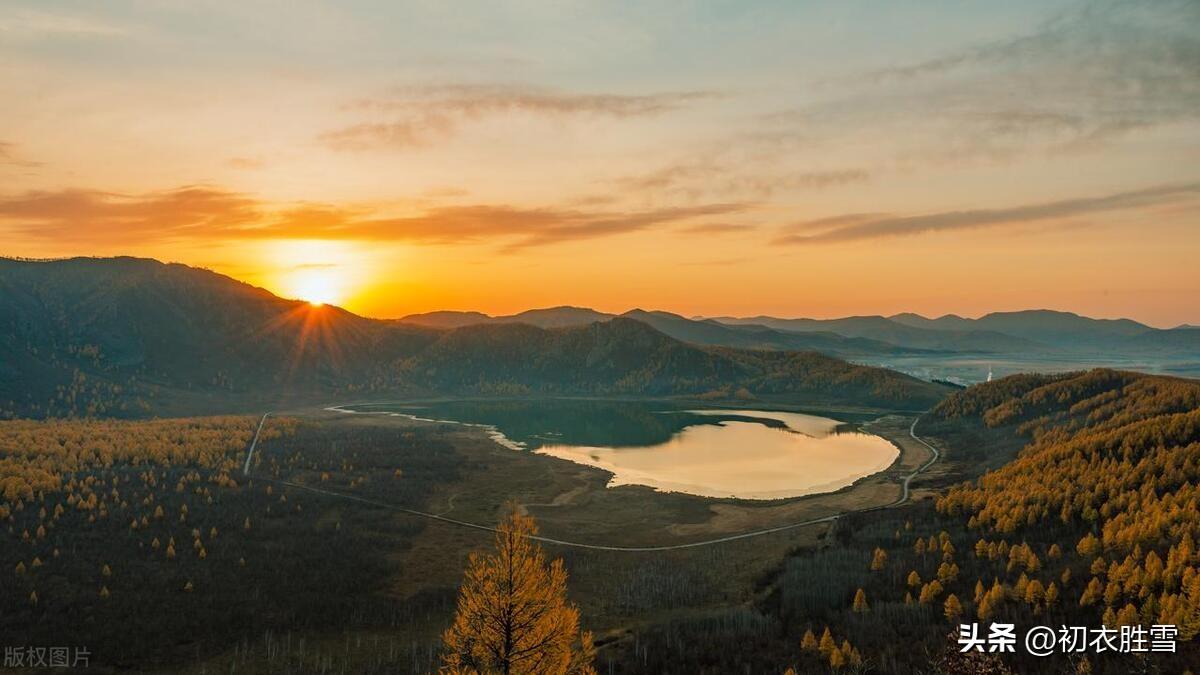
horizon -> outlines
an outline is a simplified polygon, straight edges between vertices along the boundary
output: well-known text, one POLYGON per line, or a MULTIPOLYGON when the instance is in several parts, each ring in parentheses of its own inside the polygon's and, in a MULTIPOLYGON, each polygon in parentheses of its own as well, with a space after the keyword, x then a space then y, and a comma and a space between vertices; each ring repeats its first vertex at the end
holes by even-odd
POLYGON ((1200 406, 1200 0, 808 1, 342 0, 187 2, 182 0, 0 1, 0 442, 0 564, 9 576, 0 599, 5 668, 175 672, 648 674, 653 673, 1180 673, 1200 663, 1200 516, 1200 406))
POLYGON ((214 269, 286 296, 336 304, 365 316, 388 317, 459 308, 502 314, 569 303, 598 308, 667 307, 683 315, 886 316, 901 312, 969 316, 1039 307, 1167 327, 1196 323, 1200 278, 1194 268, 1200 212, 1200 70, 1195 62, 1200 6, 1185 2, 1022 2, 939 7, 866 1, 832 6, 692 4, 671 10, 638 5, 473 4, 458 10, 424 4, 293 3, 285 14, 262 5, 211 7, 123 2, 55 5, 23 0, 0 7, 0 96, 11 103, 0 111, 0 230, 6 254, 29 257, 134 254, 214 269))
POLYGON ((170 265, 179 264, 196 269, 202 269, 267 291, 279 298, 320 306, 333 306, 361 317, 389 321, 440 312, 457 313, 480 313, 490 318, 512 316, 525 312, 567 309, 595 311, 613 316, 621 316, 634 311, 665 312, 691 319, 744 318, 814 319, 819 322, 842 318, 891 318, 908 313, 927 319, 954 318, 977 319, 998 313, 1043 312, 1056 312, 1104 321, 1134 321, 1161 330, 1180 328, 1194 328, 1197 323, 1186 321, 1169 325, 1156 324, 1130 316, 1095 316, 1079 311, 1054 307, 1020 307, 1016 309, 999 309, 975 313, 947 312, 940 315, 927 315, 921 312, 903 310, 890 313, 850 313, 832 316, 790 315, 770 315, 760 312, 720 312, 707 315, 639 305, 609 309, 569 302, 551 305, 528 306, 518 310, 502 312, 469 308, 446 307, 394 316, 368 315, 332 301, 288 296, 219 270, 178 261, 165 261, 161 259, 135 256, 68 256, 43 258, 12 256, 0 256, 17 262, 48 263, 81 259, 95 259, 105 261, 122 258, 130 258, 170 265))
POLYGON ((1129 316, 1093 316, 1069 309, 1046 307, 1024 307, 1016 309, 1000 309, 987 311, 980 314, 949 313, 934 315, 911 311, 901 311, 888 314, 872 314, 862 313, 831 316, 819 316, 796 314, 783 314, 775 315, 746 312, 739 313, 731 312, 708 314, 686 314, 669 308, 638 306, 608 309, 567 302, 551 305, 525 307, 512 312, 493 312, 472 308, 439 308, 393 316, 381 316, 365 314, 337 303, 300 297, 291 297, 220 271, 183 262, 126 255, 112 256, 70 256, 47 258, 4 256, 0 258, 22 262, 45 263, 78 259, 97 260, 114 260, 122 258, 151 261, 165 265, 182 265, 215 273, 241 283, 246 283, 288 301, 307 302, 315 306, 332 306, 368 319, 381 320, 400 320, 418 315, 440 313, 482 314, 489 318, 506 317, 528 312, 568 309, 592 311, 617 317, 634 311, 665 312, 693 320, 728 318, 747 319, 760 318, 830 320, 853 318, 878 318, 891 319, 899 315, 910 314, 927 319, 957 318, 975 320, 994 314, 1041 312, 1063 313, 1096 320, 1130 320, 1160 330, 1197 327, 1194 323, 1188 321, 1172 325, 1158 325, 1129 316))

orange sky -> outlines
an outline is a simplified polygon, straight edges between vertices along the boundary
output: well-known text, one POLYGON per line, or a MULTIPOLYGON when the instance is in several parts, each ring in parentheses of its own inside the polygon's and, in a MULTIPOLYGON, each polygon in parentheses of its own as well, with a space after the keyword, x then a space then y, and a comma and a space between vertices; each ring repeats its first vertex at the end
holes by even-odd
POLYGON ((0 11, 0 254, 22 256, 139 255, 209 267, 288 296, 334 302, 366 315, 389 317, 436 309, 472 309, 497 314, 565 303, 618 312, 639 306, 691 314, 834 316, 914 311, 934 316, 1045 307, 1102 317, 1126 316, 1161 326, 1200 322, 1200 70, 1187 60, 1200 46, 1196 6, 1116 3, 1102 20, 1068 3, 1011 3, 934 9, 922 4, 865 2, 818 8, 766 3, 749 9, 701 2, 671 11, 640 5, 504 4, 366 6, 300 2, 283 17, 258 6, 194 9, 187 3, 76 5, 13 2, 0 11))

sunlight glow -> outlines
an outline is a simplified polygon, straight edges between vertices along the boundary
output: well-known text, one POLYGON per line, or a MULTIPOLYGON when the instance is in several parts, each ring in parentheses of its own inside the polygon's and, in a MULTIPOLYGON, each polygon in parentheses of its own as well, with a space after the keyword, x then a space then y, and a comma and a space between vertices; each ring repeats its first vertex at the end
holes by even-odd
POLYGON ((335 269, 303 269, 293 273, 289 282, 290 291, 289 295, 308 302, 314 306, 320 306, 342 302, 344 298, 344 291, 342 282, 335 269))
POLYGON ((344 304, 360 287, 365 266, 364 255, 346 243, 321 241, 292 240, 271 242, 268 257, 276 268, 271 285, 283 296, 307 301, 313 307, 344 304))

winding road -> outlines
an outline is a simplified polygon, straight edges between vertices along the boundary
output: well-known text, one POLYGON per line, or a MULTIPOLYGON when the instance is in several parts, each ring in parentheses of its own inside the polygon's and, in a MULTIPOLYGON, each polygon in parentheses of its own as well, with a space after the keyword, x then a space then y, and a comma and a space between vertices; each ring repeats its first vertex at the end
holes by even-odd
MULTIPOLYGON (((620 552, 658 552, 696 548, 745 539, 818 524, 833 522, 843 516, 895 507, 907 502, 910 497, 910 484, 913 479, 933 465, 940 457, 939 450, 915 434, 915 428, 922 415, 918 415, 913 421, 909 430, 909 435, 932 453, 930 459, 904 478, 902 485, 902 495, 892 503, 855 510, 808 520, 701 541, 687 543, 656 546, 616 546, 582 543, 542 536, 529 536, 534 540, 544 543, 580 549, 620 552)), ((495 527, 460 520, 440 515, 402 507, 375 500, 283 480, 250 475, 250 466, 263 427, 268 416, 273 413, 263 414, 248 450, 243 470, 244 475, 265 482, 356 502, 454 525, 494 533, 498 531, 495 527)))

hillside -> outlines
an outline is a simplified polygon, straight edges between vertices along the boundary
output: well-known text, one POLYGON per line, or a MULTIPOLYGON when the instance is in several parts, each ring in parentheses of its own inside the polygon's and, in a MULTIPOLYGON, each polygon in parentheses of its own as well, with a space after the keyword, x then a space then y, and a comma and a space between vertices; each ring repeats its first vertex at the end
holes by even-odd
POLYGON ((576 327, 546 329, 521 323, 472 325, 446 330, 364 318, 337 308, 280 299, 268 292, 209 271, 134 258, 78 259, 49 262, 0 260, 0 416, 46 416, 97 414, 132 416, 213 405, 233 410, 284 398, 303 399, 375 392, 401 394, 478 393, 731 394, 741 388, 781 394, 822 395, 841 402, 921 408, 935 403, 946 390, 897 373, 854 366, 832 358, 782 353, 768 359, 751 352, 706 348, 676 340, 638 321, 622 319, 576 327), (793 368, 797 359, 811 364, 802 372, 793 368))
MULTIPOLYGON (((634 309, 617 316, 585 308, 564 306, 529 310, 515 314, 493 317, 477 312, 440 311, 406 316, 400 322, 418 326, 447 329, 483 324, 494 325, 522 323, 543 328, 561 328, 585 326, 592 323, 608 321, 618 316, 636 320, 649 325, 675 339, 700 345, 723 346, 748 349, 791 350, 812 350, 843 358, 925 353, 926 350, 912 346, 898 346, 887 341, 856 335, 849 336, 828 330, 790 331, 752 323, 734 325, 712 320, 693 320, 671 312, 634 309)), ((949 340, 943 339, 942 344, 949 344, 949 340)))
POLYGON ((1039 310, 991 313, 975 320, 952 315, 932 319, 908 312, 891 316, 855 316, 831 319, 781 318, 772 316, 691 318, 668 312, 636 309, 617 315, 579 307, 565 306, 530 310, 511 315, 491 316, 478 312, 439 311, 406 316, 398 321, 415 326, 445 329, 484 324, 524 323, 545 328, 576 327, 621 316, 642 321, 679 340, 705 345, 778 350, 813 350, 838 357, 884 363, 897 356, 927 356, 935 360, 959 354, 987 354, 1068 362, 1074 359, 1125 359, 1126 364, 1146 359, 1164 370, 1186 371, 1191 363, 1200 362, 1200 332, 1186 328, 1158 329, 1130 320, 1093 319, 1066 312, 1039 310))
POLYGON ((580 326, 599 321, 610 320, 614 315, 586 308, 561 306, 551 308, 533 309, 510 315, 493 316, 475 311, 453 311, 443 310, 404 316, 397 321, 405 323, 430 327, 447 329, 479 324, 523 323, 544 328, 580 326))
POLYGON ((240 393, 287 389, 292 392, 322 391, 376 375, 378 365, 408 354, 432 340, 434 332, 368 320, 333 307, 314 308, 302 302, 284 300, 260 289, 206 270, 133 258, 99 259, 81 258, 44 263, 0 260, 0 360, 5 376, 0 383, 0 406, 32 413, 133 413, 146 408, 159 389, 240 393))
POLYGON ((1048 310, 1025 310, 1010 312, 993 312, 976 319, 967 319, 953 315, 930 319, 913 314, 901 314, 890 317, 893 321, 914 327, 939 330, 987 330, 1038 343, 1045 346, 1072 351, 1084 351, 1125 346, 1129 338, 1160 331, 1144 324, 1126 319, 1095 319, 1068 312, 1048 310))
MULTIPOLYGON (((1134 672, 1184 673, 1200 661, 1200 597, 1200 510, 1200 381, 1102 369, 1057 375, 1018 375, 975 386, 950 396, 917 422, 916 432, 943 452, 930 471, 914 481, 916 501, 898 508, 843 516, 829 548, 789 558, 752 622, 785 625, 796 672, 829 672, 829 656, 818 649, 817 638, 827 630, 839 640, 845 635, 878 672, 916 675, 928 673, 1088 673, 1118 675, 1134 672), (1107 650, 1034 656, 1020 649, 1005 655, 963 653, 955 640, 959 623, 1012 623, 1020 637, 1033 626, 1142 627, 1176 625, 1178 649, 1138 661, 1138 655, 1107 650)), ((713 635, 700 626, 679 638, 714 646, 688 663, 698 665, 708 659, 738 660, 727 653, 754 653, 753 630, 739 630, 729 615, 729 626, 713 635)))
POLYGON ((919 350, 895 346, 883 341, 858 337, 850 337, 827 331, 818 331, 798 333, 779 330, 763 325, 751 324, 732 326, 713 320, 692 320, 679 315, 661 311, 647 311, 636 309, 625 313, 621 316, 643 322, 677 339, 703 345, 726 346, 750 349, 791 350, 809 350, 842 357, 850 357, 862 355, 889 355, 915 353, 919 350))
POLYGON ((621 317, 609 321, 564 329, 543 329, 525 324, 475 325, 450 331, 426 349, 402 362, 401 380, 433 391, 490 394, 570 393, 574 394, 731 395, 739 388, 752 395, 792 395, 848 403, 921 408, 939 400, 949 389, 887 370, 854 365, 813 352, 757 351, 704 347, 676 340, 644 323, 621 317))
MULTIPOLYGON (((1106 625, 1163 623, 1179 625, 1183 641, 1200 632, 1200 562, 1194 542, 1200 541, 1200 517, 1196 508, 1200 492, 1200 382, 1109 370, 1095 370, 1062 376, 1008 378, 969 389, 942 402, 932 413, 935 418, 965 421, 1029 437, 1029 442, 1017 459, 973 482, 950 490, 937 504, 941 513, 966 518, 985 543, 1053 534, 1068 554, 1062 561, 1051 553, 1039 575, 1053 581, 1072 560, 1079 560, 1074 584, 1059 580, 1068 606, 1079 607, 1106 625)), ((1004 603, 999 593, 995 605, 1004 603)))

